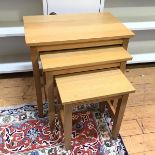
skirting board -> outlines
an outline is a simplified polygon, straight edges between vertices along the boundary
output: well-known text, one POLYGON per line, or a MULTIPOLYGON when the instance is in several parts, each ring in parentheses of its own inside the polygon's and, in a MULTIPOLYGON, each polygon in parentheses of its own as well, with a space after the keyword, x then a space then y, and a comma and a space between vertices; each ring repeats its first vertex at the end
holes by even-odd
POLYGON ((132 54, 133 58, 132 61, 129 61, 128 64, 144 63, 155 62, 155 53, 142 53, 144 54, 140 53, 142 54, 132 54))
POLYGON ((9 73, 24 72, 32 71, 32 63, 30 62, 15 62, 13 63, 6 63, 0 64, 0 74, 9 73))
MULTIPOLYGON (((24 72, 32 71, 32 63, 30 62, 17 62, 19 63, 15 62, 17 63, 10 63, 0 64, 0 74, 9 73, 24 72)), ((144 63, 153 62, 155 62, 155 53, 149 53, 147 54, 133 54, 132 57, 133 55, 133 60, 128 62, 128 64, 144 63)))
POLYGON ((22 26, 18 27, 10 27, 0 28, 0 37, 5 37, 18 36, 24 36, 24 27, 22 26))
POLYGON ((123 24, 129 28, 129 29, 137 31, 135 30, 155 30, 155 21, 151 21, 147 22, 148 21, 144 22, 128 22, 123 24))

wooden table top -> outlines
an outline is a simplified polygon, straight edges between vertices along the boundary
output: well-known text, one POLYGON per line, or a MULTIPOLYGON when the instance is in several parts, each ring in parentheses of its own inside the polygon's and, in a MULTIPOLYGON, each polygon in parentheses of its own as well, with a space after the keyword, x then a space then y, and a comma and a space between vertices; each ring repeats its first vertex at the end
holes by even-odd
POLYGON ((112 69, 114 70, 100 71, 95 71, 84 73, 86 74, 80 73, 75 73, 72 75, 62 75, 56 76, 56 82, 61 99, 62 103, 63 104, 67 104, 79 102, 90 101, 94 101, 100 99, 104 99, 107 97, 112 97, 126 94, 131 93, 135 91, 134 87, 132 85, 125 76, 119 69, 112 69))
POLYGON ((94 66, 99 65, 116 63, 120 63, 124 61, 131 60, 132 58, 130 54, 122 47, 98 47, 94 47, 96 48, 79 49, 73 50, 65 50, 65 52, 63 51, 48 53, 44 52, 40 54, 40 58, 42 63, 43 70, 46 71, 52 71, 66 69, 76 68, 81 67, 94 66))
POLYGON ((35 46, 54 45, 78 42, 86 42, 104 40, 128 38, 132 37, 135 34, 126 27, 115 17, 110 13, 87 13, 85 14, 74 14, 60 15, 50 16, 52 15, 44 16, 45 15, 37 16, 24 16, 23 18, 24 22, 25 34, 25 38, 27 45, 31 46, 35 46))

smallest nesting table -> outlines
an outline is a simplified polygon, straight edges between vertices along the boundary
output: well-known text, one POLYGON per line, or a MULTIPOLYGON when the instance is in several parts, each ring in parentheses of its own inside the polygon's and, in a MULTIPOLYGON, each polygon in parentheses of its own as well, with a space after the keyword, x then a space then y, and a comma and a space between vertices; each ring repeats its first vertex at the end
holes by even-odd
MULTIPOLYGON (((129 93, 131 93, 135 91, 134 87, 132 85, 125 76, 119 69, 113 69, 109 70, 109 68, 106 72, 106 70, 102 71, 95 71, 79 73, 75 73, 70 75, 64 75, 56 76, 55 80, 60 98, 60 100, 64 108, 64 109, 61 113, 62 121, 64 128, 65 145, 67 150, 70 149, 71 144, 72 124, 72 110, 75 105, 76 105, 101 102, 103 105, 105 100, 106 101, 117 98, 119 99, 117 105, 116 111, 114 115, 114 119, 112 131, 112 136, 114 139, 118 136, 122 120, 127 102, 129 93)), ((53 121, 53 118, 49 119, 53 121)))

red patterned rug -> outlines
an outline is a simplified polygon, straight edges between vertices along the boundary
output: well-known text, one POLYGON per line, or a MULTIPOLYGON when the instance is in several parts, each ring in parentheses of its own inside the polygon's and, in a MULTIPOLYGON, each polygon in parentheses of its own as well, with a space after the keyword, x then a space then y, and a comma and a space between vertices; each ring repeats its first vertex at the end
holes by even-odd
MULTIPOLYGON (((96 110, 96 107, 93 105, 89 105, 86 107, 80 106, 82 107, 77 107, 74 111, 72 119, 73 119, 72 140, 71 151, 66 151, 64 147, 64 143, 63 132, 60 120, 56 116, 56 125, 55 129, 52 133, 49 127, 47 115, 43 118, 38 118, 37 107, 34 105, 24 105, 24 106, 13 109, 4 110, 0 110, 0 155, 7 154, 30 155, 105 155, 124 155, 128 154, 122 140, 120 135, 117 140, 113 140, 109 137, 111 137, 110 131, 112 124, 111 119, 106 110, 104 114, 99 113, 98 111, 92 112, 92 109, 96 110)), ((44 105, 45 113, 47 114, 47 104, 44 105)))

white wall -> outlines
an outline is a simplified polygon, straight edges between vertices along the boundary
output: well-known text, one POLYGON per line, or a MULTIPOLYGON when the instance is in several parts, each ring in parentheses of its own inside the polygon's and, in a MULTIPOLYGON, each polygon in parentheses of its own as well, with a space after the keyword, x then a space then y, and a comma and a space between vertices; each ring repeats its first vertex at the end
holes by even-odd
POLYGON ((0 39, 0 63, 15 62, 30 61, 30 53, 28 47, 26 46, 24 37, 3 37, 1 38, 0 39))
MULTIPOLYGON (((11 28, 13 27, 17 28, 23 26, 22 19, 24 15, 32 15, 43 14, 43 11, 42 0, 0 0, 0 27, 2 34, 6 32, 5 31, 3 28, 8 28, 8 30, 13 31, 11 28)), ((14 37, 0 37, 0 67, 4 64, 10 63, 25 62, 30 61, 30 55, 29 50, 26 45, 25 42, 24 36, 19 36, 21 37, 15 35, 14 37)), ((0 36, 4 36, 2 35, 0 35, 0 36)), ((11 65, 10 68, 12 67, 11 65)), ((1 73, 1 69, 0 71, 1 73)))
POLYGON ((105 11, 109 11, 115 15, 115 16, 119 18, 124 22, 128 22, 139 21, 137 22, 144 21, 154 21, 155 19, 155 0, 105 0, 105 11))
POLYGON ((0 22, 3 21, 22 21, 22 16, 25 15, 29 15, 42 14, 43 11, 42 6, 42 0, 0 0, 0 22))
POLYGON ((51 12, 56 12, 57 14, 72 13, 77 13, 94 12, 99 12, 99 8, 102 11, 103 10, 104 0, 102 0, 102 4, 101 5, 103 6, 100 6, 100 0, 43 0, 44 6, 44 14, 49 14, 51 12), (47 1, 48 3, 48 12, 47 9, 47 1))
POLYGON ((148 30, 146 31, 137 31, 133 32, 135 33, 135 36, 130 40, 129 47, 128 49, 131 54, 141 54, 146 53, 144 54, 151 53, 155 53, 155 30, 148 30))

